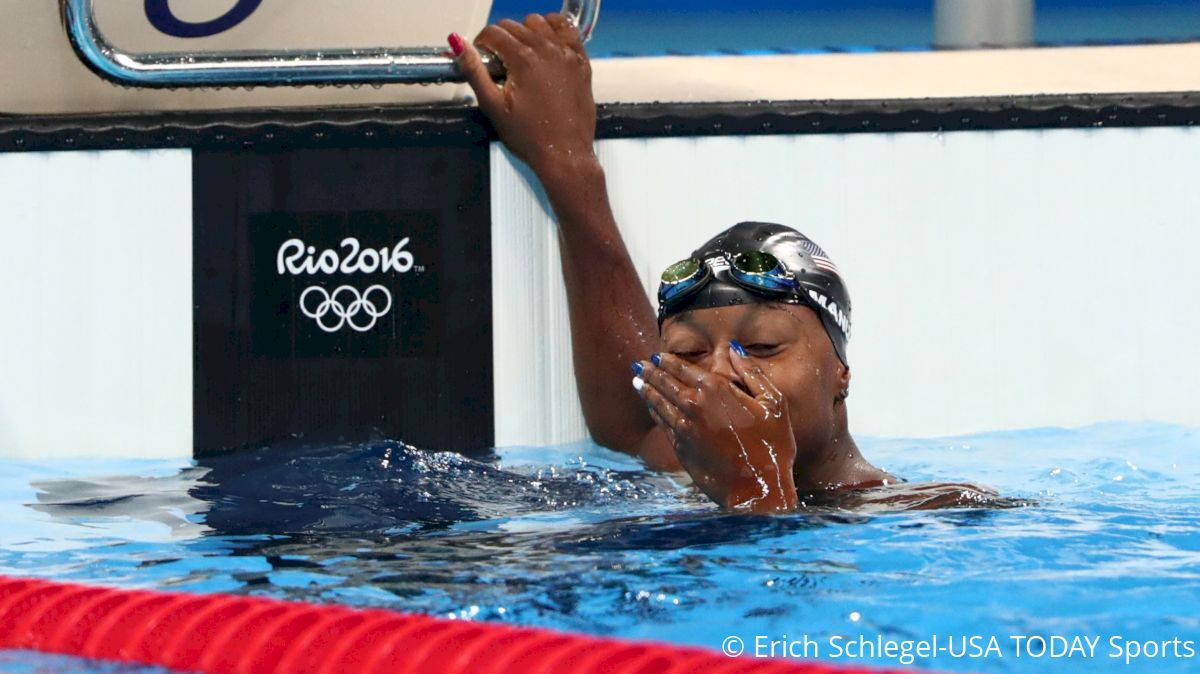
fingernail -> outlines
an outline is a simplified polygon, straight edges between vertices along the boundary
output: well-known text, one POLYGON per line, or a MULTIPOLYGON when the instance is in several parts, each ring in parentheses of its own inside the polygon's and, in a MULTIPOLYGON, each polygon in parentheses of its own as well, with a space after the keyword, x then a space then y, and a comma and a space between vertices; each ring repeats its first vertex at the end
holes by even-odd
POLYGON ((636 361, 632 364, 631 368, 635 376, 639 377, 643 374, 644 367, 640 361, 636 361))
POLYGON ((661 353, 654 353, 650 359, 655 366, 659 366, 661 362, 661 353))
POLYGON ((639 377, 634 377, 632 380, 632 384, 634 389, 639 392, 642 390, 645 385, 645 383, 643 379, 639 377))
POLYGON ((739 342, 735 340, 730 340, 730 346, 733 351, 743 358, 748 357, 748 355, 744 348, 739 342))
POLYGON ((461 55, 465 50, 465 41, 463 37, 456 32, 449 33, 448 40, 449 44, 455 56, 461 55))

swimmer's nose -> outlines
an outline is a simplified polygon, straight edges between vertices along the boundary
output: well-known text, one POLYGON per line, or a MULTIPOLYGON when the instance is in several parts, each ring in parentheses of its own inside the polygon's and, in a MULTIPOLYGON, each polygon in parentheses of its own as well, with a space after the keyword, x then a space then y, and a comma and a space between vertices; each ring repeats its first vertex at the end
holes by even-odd
POLYGON ((739 378, 732 365, 730 349, 728 343, 724 343, 723 346, 716 348, 710 361, 710 371, 714 373, 736 382, 739 378))

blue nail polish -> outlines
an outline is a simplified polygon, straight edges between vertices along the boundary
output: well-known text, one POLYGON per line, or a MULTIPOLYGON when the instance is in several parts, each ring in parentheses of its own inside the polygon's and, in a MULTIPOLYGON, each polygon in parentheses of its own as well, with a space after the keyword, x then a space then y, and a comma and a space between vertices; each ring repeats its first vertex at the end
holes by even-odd
POLYGON ((661 353, 654 353, 650 359, 655 366, 659 366, 661 362, 661 353))
POLYGON ((635 361, 631 367, 632 371, 635 376, 639 377, 643 374, 644 367, 640 361, 635 361))
POLYGON ((731 340, 730 345, 734 352, 743 358, 748 357, 748 355, 744 348, 739 342, 735 340, 731 340))

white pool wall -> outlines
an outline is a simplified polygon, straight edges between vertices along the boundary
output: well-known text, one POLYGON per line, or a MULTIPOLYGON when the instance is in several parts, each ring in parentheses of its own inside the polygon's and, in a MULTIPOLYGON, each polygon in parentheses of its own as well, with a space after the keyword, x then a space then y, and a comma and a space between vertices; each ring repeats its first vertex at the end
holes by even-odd
POLYGON ((192 207, 191 152, 184 150, 0 154, 0 344, 0 457, 40 459, 58 456, 180 457, 192 454, 192 207))

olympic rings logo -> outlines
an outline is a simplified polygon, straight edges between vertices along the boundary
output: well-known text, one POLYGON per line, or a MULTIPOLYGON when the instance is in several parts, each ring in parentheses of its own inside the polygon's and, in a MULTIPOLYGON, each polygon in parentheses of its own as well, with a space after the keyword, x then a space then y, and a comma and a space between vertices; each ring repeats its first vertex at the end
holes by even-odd
POLYGON ((319 328, 328 333, 334 333, 346 326, 358 332, 366 332, 375 327, 378 319, 388 313, 392 307, 393 302, 391 293, 386 287, 377 284, 369 287, 361 293, 354 286, 343 285, 330 292, 320 286, 311 286, 302 292, 299 299, 299 306, 304 315, 315 320, 319 328), (386 302, 381 309, 377 302, 386 302), (313 297, 317 303, 313 307, 313 297))

